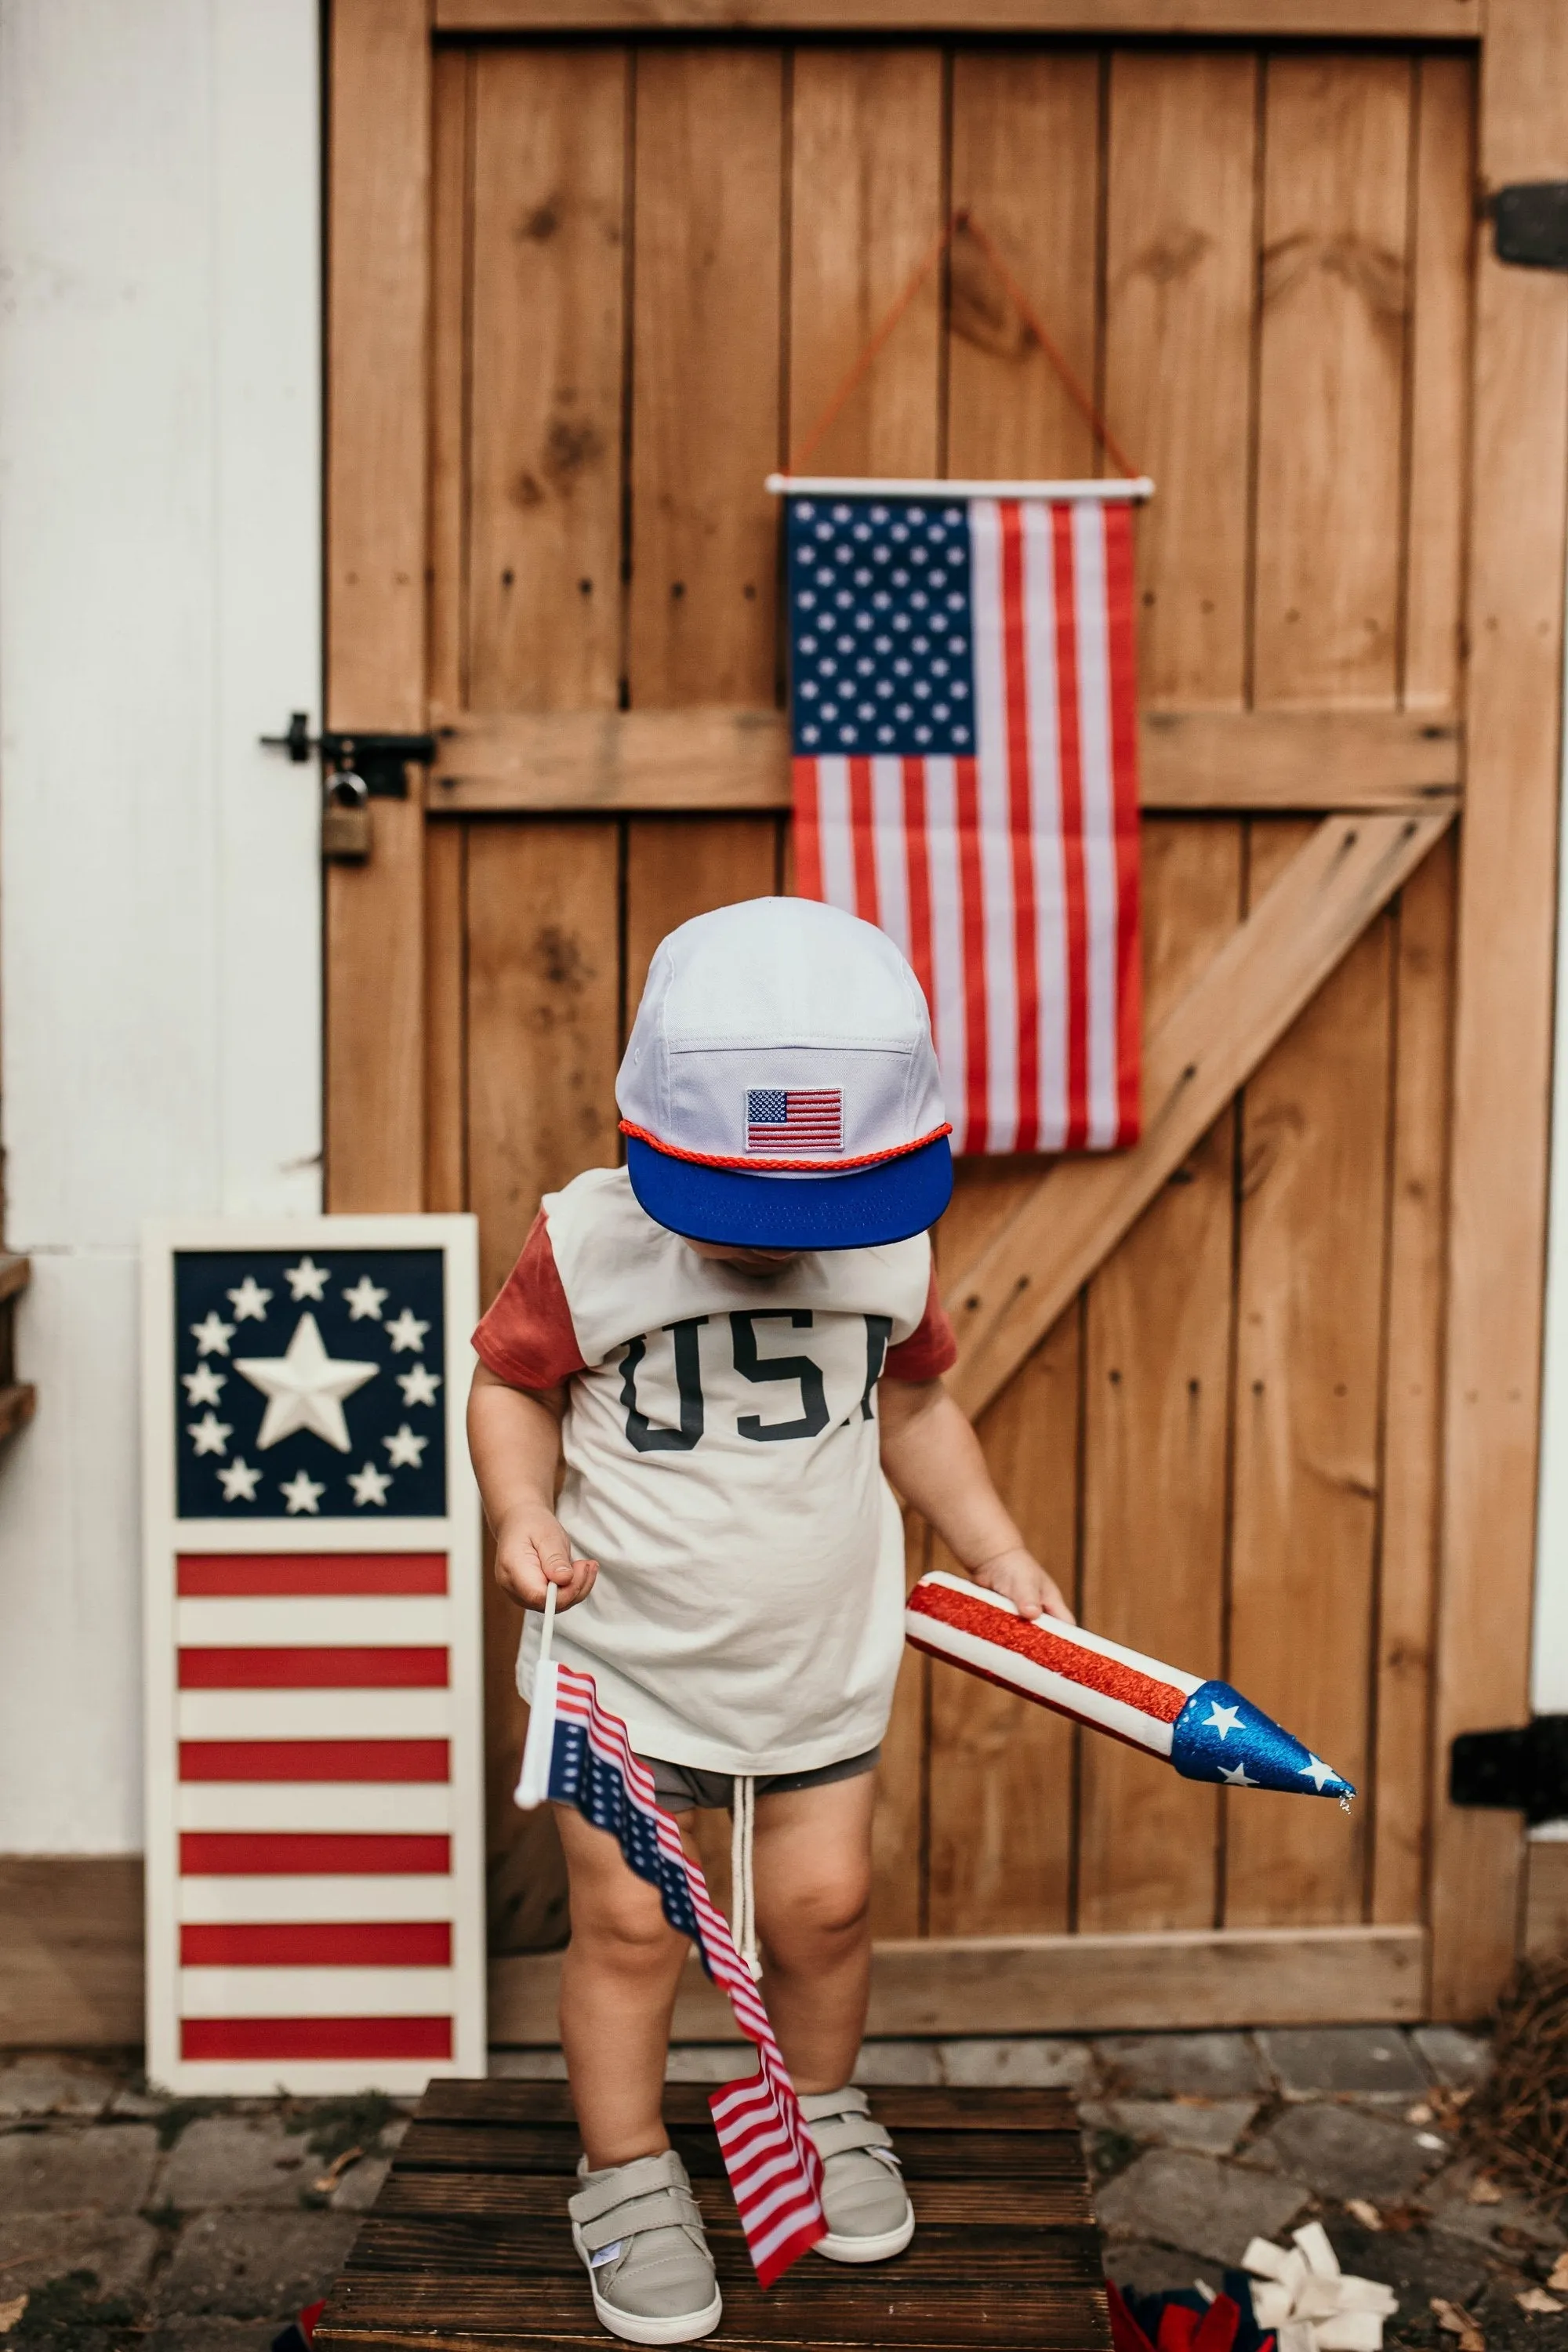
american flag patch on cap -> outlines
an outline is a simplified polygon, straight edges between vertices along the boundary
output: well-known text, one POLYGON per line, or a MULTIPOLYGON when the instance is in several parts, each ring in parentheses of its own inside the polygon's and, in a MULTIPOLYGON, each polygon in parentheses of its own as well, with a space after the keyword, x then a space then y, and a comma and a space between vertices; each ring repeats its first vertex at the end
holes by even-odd
POLYGON ((746 1151, 767 1153, 822 1152, 834 1155, 842 1152, 842 1090, 836 1088, 749 1088, 746 1098, 746 1151))

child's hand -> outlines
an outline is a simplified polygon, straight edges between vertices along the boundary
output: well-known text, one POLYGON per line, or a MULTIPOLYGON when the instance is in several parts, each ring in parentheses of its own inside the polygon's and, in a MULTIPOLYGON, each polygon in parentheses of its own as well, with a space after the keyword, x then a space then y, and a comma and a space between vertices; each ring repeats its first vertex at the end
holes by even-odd
POLYGON ((1014 1602, 1023 1616, 1032 1622, 1047 1615, 1070 1624, 1077 1622, 1055 1581, 1026 1549, 1021 1547, 1000 1553, 969 1571, 976 1581, 1014 1602))
POLYGON ((574 1558, 567 1537, 554 1516, 541 1505, 526 1504, 515 1507, 497 1528, 495 1578, 502 1589, 527 1608, 542 1609, 549 1583, 557 1587, 557 1609, 566 1609, 584 1599, 593 1587, 598 1570, 597 1562, 574 1558))

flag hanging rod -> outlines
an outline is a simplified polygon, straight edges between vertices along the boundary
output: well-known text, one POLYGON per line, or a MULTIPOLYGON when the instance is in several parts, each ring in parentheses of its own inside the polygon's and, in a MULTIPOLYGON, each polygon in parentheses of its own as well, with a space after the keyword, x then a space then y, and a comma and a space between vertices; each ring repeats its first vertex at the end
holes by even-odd
POLYGON ((773 495, 996 498, 1060 501, 1078 499, 1143 501, 1154 495, 1155 485, 1150 478, 1064 480, 985 480, 807 477, 773 473, 765 478, 764 488, 773 495))

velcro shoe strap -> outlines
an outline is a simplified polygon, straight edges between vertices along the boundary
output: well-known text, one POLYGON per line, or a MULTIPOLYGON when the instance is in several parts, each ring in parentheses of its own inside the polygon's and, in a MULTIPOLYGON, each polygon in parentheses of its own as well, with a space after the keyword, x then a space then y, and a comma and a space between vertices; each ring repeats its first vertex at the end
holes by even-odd
POLYGON ((825 2161, 833 2157, 856 2149, 891 2149, 891 2137, 883 2126, 868 2115, 836 2117, 819 2122, 808 2120, 807 2127, 819 2154, 825 2161))
POLYGON ((607 2170, 602 2179, 589 2180, 567 2200, 572 2221, 584 2225, 629 2202, 658 2191, 675 2190, 690 2191, 684 2165, 674 2149, 667 2149, 655 2156, 649 2156, 607 2170))
POLYGON ((616 2205, 589 2222, 577 2224, 584 2247, 592 2253, 607 2245, 660 2227, 700 2226, 700 2212, 689 2192, 678 2188, 656 2190, 616 2205))

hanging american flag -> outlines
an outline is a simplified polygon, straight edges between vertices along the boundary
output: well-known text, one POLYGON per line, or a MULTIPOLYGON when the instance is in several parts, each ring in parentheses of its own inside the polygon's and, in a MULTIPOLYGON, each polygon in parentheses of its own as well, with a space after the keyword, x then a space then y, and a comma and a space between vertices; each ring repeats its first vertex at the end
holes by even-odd
POLYGON ((797 887, 881 926, 902 948, 927 993, 957 1152, 1115 1149, 1135 1141, 1139 1125, 1140 975, 1137 755, 1131 515, 1125 498, 946 495, 933 483, 931 495, 792 495, 787 505, 797 887))
POLYGON ((599 1704, 592 1676, 552 1660, 537 1667, 517 1802, 528 1809, 548 1799, 574 1806, 591 1824, 616 1835, 630 1869, 658 1891, 668 1925, 692 1940, 706 1973, 728 1994, 738 2025, 758 2050, 758 2071, 710 2095, 710 2106, 752 2259, 762 2284, 767 2286, 827 2231, 821 2199, 822 2168, 763 2002, 722 1916, 713 1906, 700 1867, 686 1854, 674 1820, 658 1806, 651 1774, 631 1749, 625 1723, 599 1704))

